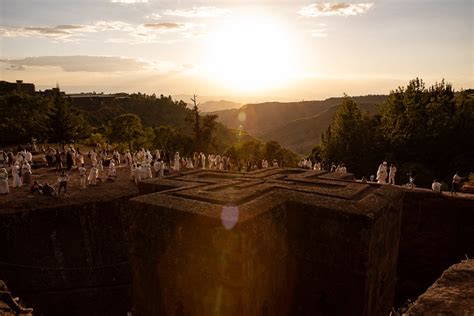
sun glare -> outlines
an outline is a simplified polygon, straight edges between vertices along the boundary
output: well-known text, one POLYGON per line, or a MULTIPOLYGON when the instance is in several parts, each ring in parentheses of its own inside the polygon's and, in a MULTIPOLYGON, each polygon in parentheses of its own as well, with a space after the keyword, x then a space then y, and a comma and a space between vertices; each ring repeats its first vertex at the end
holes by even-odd
POLYGON ((235 19, 219 28, 219 31, 210 36, 211 41, 208 65, 208 70, 212 78, 231 89, 245 91, 256 91, 275 87, 287 83, 293 70, 293 48, 291 37, 286 29, 279 22, 259 17, 235 19))

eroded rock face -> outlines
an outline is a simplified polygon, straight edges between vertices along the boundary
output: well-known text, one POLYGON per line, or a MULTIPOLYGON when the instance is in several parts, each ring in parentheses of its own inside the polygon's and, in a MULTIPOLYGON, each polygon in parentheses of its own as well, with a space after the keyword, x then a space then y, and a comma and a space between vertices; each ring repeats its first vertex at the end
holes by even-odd
POLYGON ((344 180, 347 175, 295 169, 278 169, 273 168, 245 174, 202 170, 163 179, 154 179, 140 184, 141 193, 158 192, 131 199, 131 254, 134 315, 386 315, 390 311, 395 288, 402 201, 402 193, 398 187, 363 184, 344 180))
POLYGON ((404 197, 398 262, 397 267, 398 280, 396 289, 397 294, 395 306, 409 299, 413 300, 427 290, 441 275, 447 269, 452 265, 468 257, 473 259, 474 255, 474 198, 460 198, 447 195, 441 195, 425 190, 405 190, 404 197))
POLYGON ((452 266, 444 272, 440 278, 423 294, 417 300, 413 306, 409 310, 406 315, 408 316, 427 315, 474 315, 474 260, 471 259, 452 266))
POLYGON ((34 307, 36 315, 125 315, 131 305, 130 277, 127 244, 129 224, 127 207, 130 196, 110 200, 39 209, 23 210, 0 215, 0 279, 5 280, 28 305, 34 307))

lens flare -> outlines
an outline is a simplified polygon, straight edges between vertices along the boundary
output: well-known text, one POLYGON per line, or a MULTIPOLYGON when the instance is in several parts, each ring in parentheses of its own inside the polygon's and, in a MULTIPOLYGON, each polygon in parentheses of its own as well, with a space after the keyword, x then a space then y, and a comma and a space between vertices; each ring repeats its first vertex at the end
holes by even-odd
POLYGON ((236 224, 238 220, 239 216, 239 212, 238 207, 232 206, 224 206, 222 210, 221 217, 222 225, 228 230, 232 229, 236 224))

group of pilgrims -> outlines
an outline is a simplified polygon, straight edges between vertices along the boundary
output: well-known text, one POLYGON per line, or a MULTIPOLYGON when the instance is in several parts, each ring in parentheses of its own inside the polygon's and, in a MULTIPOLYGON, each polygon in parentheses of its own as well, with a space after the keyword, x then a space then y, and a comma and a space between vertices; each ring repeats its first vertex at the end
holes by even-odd
POLYGON ((72 145, 55 148, 50 146, 32 150, 19 147, 15 155, 12 151, 0 152, 0 165, 4 165, 0 170, 0 194, 6 194, 10 192, 10 187, 16 188, 25 187, 33 194, 57 196, 61 194, 62 189, 67 195, 68 181, 74 172, 79 178, 79 187, 83 189, 96 185, 104 180, 115 181, 118 167, 129 168, 130 172, 130 180, 137 184, 143 180, 155 177, 162 177, 171 173, 177 173, 183 170, 202 169, 227 171, 233 169, 250 171, 256 169, 280 166, 276 159, 269 163, 265 158, 261 161, 244 164, 233 164, 230 158, 224 155, 216 154, 207 154, 195 152, 192 156, 182 157, 178 151, 172 156, 163 150, 150 151, 149 149, 142 148, 136 151, 126 150, 123 154, 110 146, 103 148, 99 145, 87 153, 72 145), (51 184, 47 182, 41 184, 36 181, 32 181, 32 165, 36 167, 45 166, 58 171, 57 182, 51 184), (11 186, 8 180, 11 173, 11 186), (36 156, 33 162, 33 152, 36 156))
POLYGON ((344 163, 340 163, 336 165, 335 163, 328 164, 323 162, 317 161, 314 162, 309 158, 305 159, 303 159, 299 161, 298 166, 300 168, 313 170, 320 171, 328 171, 338 173, 343 173, 343 174, 347 173, 347 168, 344 163))

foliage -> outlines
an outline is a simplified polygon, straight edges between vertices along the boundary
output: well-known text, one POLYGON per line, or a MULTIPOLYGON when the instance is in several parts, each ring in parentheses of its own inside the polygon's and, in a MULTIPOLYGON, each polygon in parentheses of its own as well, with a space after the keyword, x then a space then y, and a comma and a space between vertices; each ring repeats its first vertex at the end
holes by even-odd
POLYGON ((191 155, 193 146, 193 139, 190 137, 182 134, 178 129, 168 126, 160 126, 159 128, 155 128, 154 131, 155 136, 153 144, 154 148, 158 148, 168 153, 173 153, 177 151, 184 155, 191 155))
POLYGON ((238 162, 242 166, 249 162, 261 162, 264 158, 268 160, 269 166, 275 158, 279 163, 283 162, 288 167, 295 167, 299 157, 291 151, 280 146, 278 142, 272 141, 265 143, 263 143, 255 139, 239 142, 230 147, 225 151, 225 155, 231 158, 233 162, 238 162))
POLYGON ((141 120, 137 115, 133 114, 122 114, 114 119, 112 122, 111 127, 109 138, 111 141, 115 142, 128 144, 130 150, 138 148, 140 145, 141 140, 145 135, 141 120))
POLYGON ((321 145, 313 150, 313 154, 328 162, 345 162, 350 171, 358 176, 374 174, 380 161, 386 160, 399 166, 398 175, 398 183, 406 181, 406 174, 411 167, 417 171, 417 184, 428 186, 434 178, 443 179, 448 182, 454 172, 468 173, 474 164, 474 148, 472 140, 474 136, 474 98, 466 92, 455 93, 451 85, 443 81, 427 88, 421 79, 417 78, 409 82, 407 88, 401 87, 391 92, 386 102, 381 105, 380 115, 370 117, 359 110, 357 105, 347 97, 327 131, 323 135, 321 145))
POLYGON ((81 114, 76 111, 72 110, 69 101, 63 98, 58 94, 56 94, 53 99, 53 103, 49 117, 49 129, 47 139, 49 141, 61 143, 70 143, 87 137, 88 135, 89 126, 81 114))
POLYGON ((329 163, 336 162, 334 163, 344 162, 351 171, 357 174, 369 172, 370 165, 372 161, 369 153, 373 148, 375 131, 372 125, 371 119, 367 112, 362 112, 353 100, 346 96, 345 97, 342 104, 326 132, 322 134, 322 138, 321 145, 312 151, 329 163))
POLYGON ((48 133, 48 118, 52 105, 51 100, 25 94, 13 93, 0 97, 0 110, 2 114, 2 118, 0 121, 0 141, 3 143, 23 143, 30 142, 33 137, 40 141, 44 141, 48 133))

